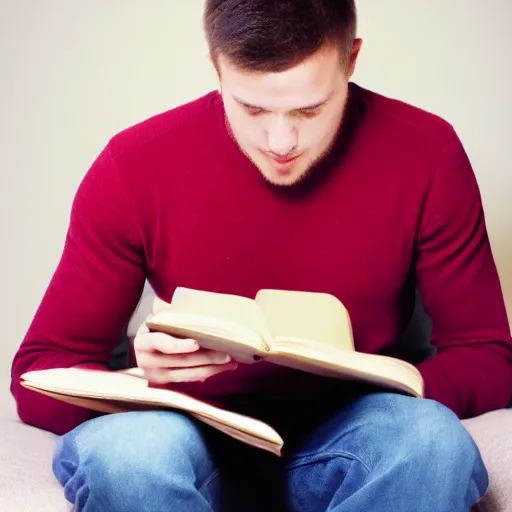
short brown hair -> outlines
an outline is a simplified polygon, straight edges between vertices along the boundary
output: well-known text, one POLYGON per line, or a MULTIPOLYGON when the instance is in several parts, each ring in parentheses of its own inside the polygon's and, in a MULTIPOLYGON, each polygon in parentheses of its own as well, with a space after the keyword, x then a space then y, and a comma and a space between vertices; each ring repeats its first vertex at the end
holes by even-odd
POLYGON ((330 44, 339 48, 342 59, 347 64, 352 50, 353 42, 356 37, 357 20, 355 0, 206 0, 204 15, 204 28, 212 60, 216 65, 219 55, 223 55, 229 62, 241 69, 258 72, 277 72, 285 70, 297 64, 314 53, 325 45, 330 44))

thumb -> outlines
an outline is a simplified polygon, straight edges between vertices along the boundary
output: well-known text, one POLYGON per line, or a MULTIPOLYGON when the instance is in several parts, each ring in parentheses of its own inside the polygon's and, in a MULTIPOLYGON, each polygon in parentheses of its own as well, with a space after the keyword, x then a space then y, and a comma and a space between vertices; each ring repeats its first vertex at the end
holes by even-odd
POLYGON ((149 329, 144 321, 140 326, 137 331, 135 336, 139 336, 143 334, 149 333, 149 329))

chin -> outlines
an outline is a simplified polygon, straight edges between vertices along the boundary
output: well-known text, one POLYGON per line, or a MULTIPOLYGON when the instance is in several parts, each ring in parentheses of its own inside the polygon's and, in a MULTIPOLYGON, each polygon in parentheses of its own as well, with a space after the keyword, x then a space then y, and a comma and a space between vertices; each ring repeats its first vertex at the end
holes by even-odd
POLYGON ((304 172, 298 173, 293 172, 288 175, 280 175, 275 171, 268 173, 261 172, 266 180, 273 185, 282 187, 291 186, 295 185, 303 180, 307 173, 308 172, 304 172))
POLYGON ((261 154, 247 151, 243 151, 244 153, 258 170, 265 180, 270 184, 279 187, 290 187, 299 184, 309 175, 311 170, 321 158, 312 158, 310 154, 303 154, 300 160, 295 163, 287 172, 279 172, 276 166, 269 162, 269 159, 262 157, 261 154))

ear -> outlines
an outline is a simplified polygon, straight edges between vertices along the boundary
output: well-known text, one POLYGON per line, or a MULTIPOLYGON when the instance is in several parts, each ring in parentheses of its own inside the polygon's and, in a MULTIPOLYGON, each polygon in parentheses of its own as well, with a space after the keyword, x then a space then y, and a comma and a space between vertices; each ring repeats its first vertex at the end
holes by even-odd
POLYGON ((356 64, 357 59, 362 46, 363 41, 360 37, 354 40, 354 41, 352 50, 349 62, 348 73, 348 77, 350 78, 353 74, 355 70, 356 64))

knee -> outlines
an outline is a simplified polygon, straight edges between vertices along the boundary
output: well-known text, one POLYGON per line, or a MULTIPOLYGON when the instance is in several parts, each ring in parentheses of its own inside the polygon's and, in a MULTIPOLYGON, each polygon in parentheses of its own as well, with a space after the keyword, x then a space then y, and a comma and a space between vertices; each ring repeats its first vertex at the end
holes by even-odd
POLYGON ((201 430, 186 416, 166 411, 146 411, 110 415, 97 418, 86 423, 61 438, 54 459, 53 467, 56 477, 64 487, 68 500, 74 503, 82 496, 87 495, 91 492, 104 494, 118 494, 121 488, 125 494, 137 494, 149 480, 152 488, 160 482, 172 487, 172 476, 181 477, 192 476, 208 478, 208 460, 201 430))
POLYGON ((399 395, 390 397, 390 406, 380 425, 382 432, 386 432, 388 441, 385 451, 388 458, 390 450, 399 458, 406 459, 418 459, 428 463, 429 467, 433 468, 438 465, 444 468, 466 469, 471 472, 480 470, 483 466, 478 448, 472 438, 459 419, 452 411, 438 402, 426 399, 411 399, 399 395))
POLYGON ((436 401, 428 400, 417 400, 416 406, 412 409, 408 420, 404 421, 401 434, 404 438, 412 453, 429 454, 432 458, 445 466, 451 464, 457 466, 462 463, 475 464, 480 455, 475 443, 454 412, 436 401))
POLYGON ((109 473, 138 471, 142 467, 146 472, 163 464, 178 464, 188 458, 200 455, 196 448, 201 445, 201 432, 188 417, 175 413, 163 411, 152 411, 150 412, 132 412, 101 417, 84 424, 67 440, 65 435, 62 440, 63 445, 71 444, 81 462, 104 466, 109 473))

